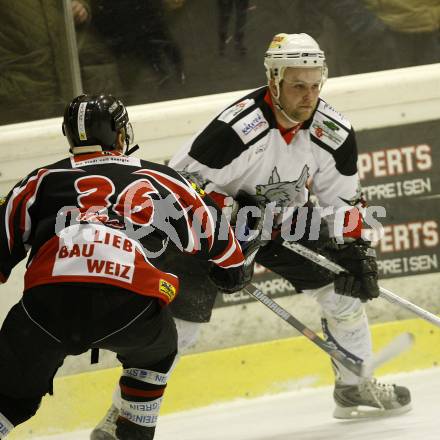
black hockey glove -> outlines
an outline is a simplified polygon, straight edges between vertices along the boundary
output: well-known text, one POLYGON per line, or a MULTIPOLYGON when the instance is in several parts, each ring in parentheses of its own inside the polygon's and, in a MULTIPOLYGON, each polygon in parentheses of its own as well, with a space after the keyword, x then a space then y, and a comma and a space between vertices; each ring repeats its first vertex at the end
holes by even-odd
POLYGON ((252 280, 254 269, 254 263, 255 257, 261 245, 260 240, 254 240, 242 251, 245 257, 245 261, 243 265, 233 268, 225 269, 213 264, 210 270, 209 275, 210 279, 221 292, 226 293, 233 293, 242 289, 252 280))
POLYGON ((254 268, 255 257, 260 247, 268 242, 262 242, 262 230, 264 222, 264 208, 260 208, 257 203, 254 196, 249 195, 241 190, 235 199, 238 204, 238 208, 235 216, 230 220, 235 229, 236 236, 241 245, 245 257, 245 261, 243 265, 235 268, 225 269, 213 265, 210 271, 210 279, 222 293, 231 293, 243 289, 252 279, 254 268), (254 208, 254 216, 252 211, 245 210, 241 211, 239 210, 245 207, 249 207, 254 208))
POLYGON ((335 290, 337 294, 359 298, 362 302, 379 297, 378 272, 375 250, 370 246, 369 242, 362 239, 356 239, 358 240, 340 245, 336 244, 326 249, 330 254, 333 260, 345 268, 349 272, 336 275, 334 280, 335 290))

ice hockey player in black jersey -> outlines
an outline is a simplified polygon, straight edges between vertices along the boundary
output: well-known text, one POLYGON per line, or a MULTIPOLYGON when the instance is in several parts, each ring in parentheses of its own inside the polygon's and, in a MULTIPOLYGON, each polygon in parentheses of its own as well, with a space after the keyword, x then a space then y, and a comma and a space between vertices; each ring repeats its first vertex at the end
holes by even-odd
POLYGON ((0 282, 5 283, 15 265, 29 253, 22 300, 9 311, 0 332, 0 439, 4 438, 15 426, 24 422, 35 414, 44 395, 51 392, 53 378, 67 355, 78 355, 90 349, 106 349, 115 352, 123 367, 120 381, 121 405, 116 424, 115 438, 126 440, 151 440, 168 378, 177 352, 177 333, 167 305, 173 301, 179 290, 178 276, 155 267, 155 257, 168 252, 167 243, 172 241, 174 248, 212 265, 211 276, 217 285, 224 283, 228 291, 238 290, 247 282, 243 251, 227 221, 210 197, 170 168, 127 155, 132 132, 125 106, 111 95, 81 95, 66 106, 62 129, 69 142, 72 156, 32 172, 13 188, 0 207, 0 282))
MULTIPOLYGON (((291 282, 297 291, 310 295, 318 302, 322 310, 324 331, 327 337, 352 355, 368 363, 373 355, 367 317, 361 302, 378 297, 377 268, 374 251, 362 236, 362 199, 357 168, 357 149, 354 129, 349 121, 319 96, 327 77, 325 55, 313 38, 306 34, 281 34, 274 36, 266 53, 264 62, 268 83, 240 99, 222 111, 170 160, 170 166, 194 180, 221 205, 234 210, 235 202, 244 193, 253 198, 259 207, 275 203, 280 215, 276 217, 270 243, 260 248, 256 258, 257 262, 291 282), (351 273, 337 278, 283 246, 283 241, 298 240, 303 244, 319 251, 326 249, 336 261, 347 268, 351 273), (309 192, 317 199, 322 212, 327 212, 326 223, 328 235, 323 224, 316 236, 310 221, 303 234, 283 228, 283 224, 291 225, 289 213, 294 214, 309 203, 309 192)), ((374 417, 402 413, 410 409, 410 392, 404 387, 380 383, 373 377, 362 380, 335 363, 334 416, 338 418, 374 417)), ((177 318, 180 341, 194 341, 198 328, 197 323, 209 322, 217 291, 205 278, 206 268, 182 259, 177 270, 181 279, 188 287, 186 294, 179 297, 172 306, 173 316, 177 318)), ((107 440, 112 417, 106 417, 92 434, 91 440, 107 440)), ((117 414, 118 403, 116 398, 108 414, 117 414)))

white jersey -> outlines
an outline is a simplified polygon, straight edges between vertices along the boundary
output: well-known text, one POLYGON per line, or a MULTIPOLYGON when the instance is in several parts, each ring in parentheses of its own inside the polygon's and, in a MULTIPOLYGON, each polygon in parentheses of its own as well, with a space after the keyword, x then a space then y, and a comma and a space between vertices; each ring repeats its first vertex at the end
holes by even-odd
POLYGON ((357 149, 354 131, 349 121, 320 98, 312 118, 284 134, 276 122, 267 86, 256 90, 224 110, 214 119, 171 159, 170 166, 179 171, 194 175, 208 192, 216 191, 234 197, 241 190, 256 197, 262 204, 276 201, 278 206, 303 206, 308 199, 309 187, 317 198, 321 207, 332 207, 336 208, 354 206, 360 195, 359 177, 357 171, 357 149))

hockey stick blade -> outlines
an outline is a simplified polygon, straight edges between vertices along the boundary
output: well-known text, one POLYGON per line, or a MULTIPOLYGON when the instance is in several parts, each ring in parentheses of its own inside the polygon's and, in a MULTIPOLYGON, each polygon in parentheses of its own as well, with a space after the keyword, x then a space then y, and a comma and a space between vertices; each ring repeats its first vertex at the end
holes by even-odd
POLYGON ((399 335, 383 348, 376 354, 374 356, 372 361, 369 365, 364 363, 362 370, 362 376, 368 377, 372 374, 374 370, 387 362, 392 359, 396 357, 413 346, 415 339, 414 335, 408 332, 406 332, 399 335))
MULTIPOLYGON (((282 245, 288 249, 319 265, 336 274, 347 271, 343 267, 333 261, 322 255, 296 242, 288 242, 284 241, 282 245)), ((384 288, 380 286, 380 297, 392 304, 395 304, 408 310, 425 320, 439 327, 440 327, 440 318, 432 313, 420 307, 384 288)))
POLYGON ((361 360, 352 358, 347 355, 342 351, 332 342, 326 341, 320 337, 314 332, 299 321, 285 309, 266 295, 253 284, 248 283, 243 290, 263 304, 301 333, 322 350, 328 354, 332 358, 341 364, 360 378, 364 373, 365 368, 361 360))

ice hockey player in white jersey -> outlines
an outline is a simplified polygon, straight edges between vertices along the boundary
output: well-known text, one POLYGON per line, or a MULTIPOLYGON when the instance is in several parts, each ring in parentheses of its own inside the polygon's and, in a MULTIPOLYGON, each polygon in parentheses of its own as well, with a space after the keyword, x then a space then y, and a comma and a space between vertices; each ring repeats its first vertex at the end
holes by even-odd
MULTIPOLYGON (((318 199, 320 207, 334 213, 343 212, 342 221, 336 222, 337 215, 329 215, 326 222, 328 234, 322 224, 319 237, 314 236, 310 214, 304 234, 286 234, 281 221, 275 222, 269 244, 260 248, 255 261, 291 282, 296 289, 315 298, 322 310, 324 334, 351 355, 368 363, 372 357, 371 338, 363 303, 379 295, 377 267, 374 251, 362 236, 362 198, 357 167, 357 149, 354 129, 349 121, 319 96, 327 77, 325 55, 313 38, 306 34, 281 34, 275 35, 265 55, 265 65, 268 84, 246 95, 221 112, 172 158, 170 166, 197 182, 222 206, 232 207, 243 192, 259 206, 275 203, 282 213, 309 205, 309 191, 318 199), (283 240, 298 240, 305 245, 319 251, 331 248, 331 257, 349 270, 350 274, 334 277, 282 245, 283 240)), ((393 415, 408 411, 411 406, 410 391, 404 387, 380 383, 373 377, 361 380, 342 366, 334 364, 335 376, 334 398, 335 402, 334 418, 349 418, 393 415)), ((179 337, 186 341, 193 340, 197 329, 195 322, 208 322, 217 292, 206 280, 206 267, 195 265, 185 257, 176 269, 182 282, 186 284, 185 294, 176 300, 172 307, 174 317, 179 319, 179 337)), ((107 439, 112 437, 99 436, 111 422, 108 417, 92 434, 92 440, 107 439)), ((108 414, 118 414, 113 405, 108 414)))

